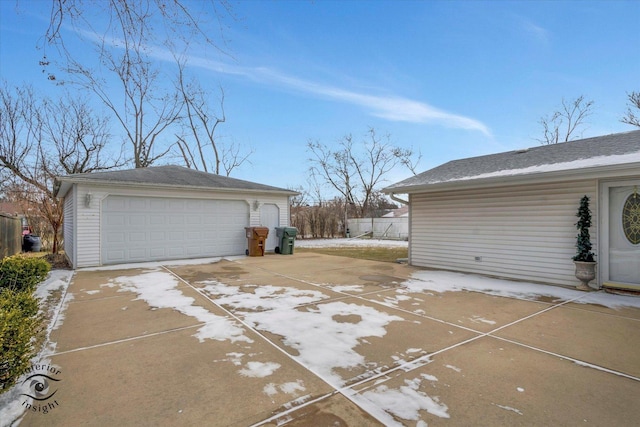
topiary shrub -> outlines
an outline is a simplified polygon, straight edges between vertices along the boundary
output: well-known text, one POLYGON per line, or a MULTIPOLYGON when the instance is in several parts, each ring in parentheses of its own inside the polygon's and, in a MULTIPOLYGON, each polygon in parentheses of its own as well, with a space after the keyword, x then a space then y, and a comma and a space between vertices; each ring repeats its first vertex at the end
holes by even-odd
POLYGON ((576 214, 578 220, 575 225, 579 233, 576 238, 576 255, 572 258, 574 261, 587 262, 594 262, 595 253, 591 252, 592 246, 589 230, 592 220, 591 211, 589 207, 589 197, 585 194, 580 201, 578 212, 576 214))
POLYGON ((0 289, 26 290, 30 293, 34 291, 37 285, 45 279, 51 268, 50 264, 41 258, 31 257, 27 257, 19 255, 4 258, 0 263, 0 289))
POLYGON ((25 373, 30 367, 30 361, 35 354, 34 341, 33 339, 37 334, 41 324, 41 320, 38 314, 38 299, 29 291, 18 291, 8 288, 0 289, 0 394, 9 389, 21 375, 25 373))

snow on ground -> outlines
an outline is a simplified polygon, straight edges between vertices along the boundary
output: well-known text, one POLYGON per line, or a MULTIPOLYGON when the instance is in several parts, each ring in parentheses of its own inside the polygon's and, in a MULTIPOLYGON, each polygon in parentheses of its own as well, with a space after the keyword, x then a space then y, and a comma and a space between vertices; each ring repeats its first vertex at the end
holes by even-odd
MULTIPOLYGON (((395 389, 392 389, 385 385, 379 385, 375 389, 362 393, 361 396, 371 402, 375 405, 396 416, 405 420, 420 420, 420 410, 424 410, 432 414, 442 418, 449 418, 448 409, 447 405, 439 402, 438 397, 431 397, 422 391, 420 391, 420 386, 423 380, 433 381, 434 376, 422 376, 409 380, 405 380, 405 385, 395 389)), ((356 400, 361 401, 357 397, 356 400)))
POLYGON ((492 278, 484 276, 444 271, 426 270, 415 272, 410 279, 401 285, 411 292, 422 292, 429 291, 442 292, 461 291, 465 290, 480 292, 492 295, 537 301, 540 297, 548 297, 553 298, 555 302, 574 300, 573 302, 585 304, 597 304, 611 308, 630 307, 640 308, 640 298, 636 297, 611 294, 603 292, 586 293, 582 291, 556 286, 492 278))
MULTIPOLYGON (((34 293, 40 301, 41 313, 49 320, 46 332, 45 341, 41 350, 31 361, 32 365, 36 364, 53 366, 49 357, 55 351, 56 343, 50 341, 50 333, 62 324, 66 307, 71 296, 65 294, 74 271, 68 270, 52 270, 44 281, 39 284, 34 293)), ((22 384, 23 379, 21 377, 11 389, 0 395, 0 427, 12 425, 14 421, 22 417, 26 408, 23 402, 31 404, 33 399, 24 397, 25 390, 22 384)))
POLYGON ((265 362, 249 361, 246 367, 238 371, 242 376, 258 378, 269 376, 282 366, 278 363, 272 362, 265 362))
POLYGON ((122 276, 110 280, 109 286, 120 286, 120 291, 138 293, 138 299, 143 300, 152 307, 159 308, 172 308, 188 316, 194 317, 199 321, 205 323, 194 336, 202 342, 206 339, 212 339, 221 341, 228 340, 232 342, 241 341, 250 343, 254 341, 244 335, 244 329, 238 322, 225 316, 216 315, 200 306, 194 305, 195 299, 184 295, 177 287, 180 283, 176 277, 167 271, 157 270, 147 270, 135 276, 122 276))
POLYGON ((207 285, 203 288, 203 291, 214 298, 218 304, 232 307, 236 310, 248 311, 265 310, 271 310, 307 304, 329 298, 328 296, 319 291, 313 290, 304 290, 280 287, 271 285, 246 285, 241 288, 238 286, 228 285, 215 281, 204 281, 198 283, 207 285))
POLYGON ((316 248, 339 247, 408 247, 408 242, 400 240, 372 239, 340 238, 335 239, 297 239, 295 242, 295 247, 306 248, 316 248))
POLYGON ((205 281, 203 291, 218 303, 229 307, 234 311, 248 311, 244 316, 245 322, 255 329, 266 331, 283 337, 284 344, 297 350, 299 354, 294 358, 330 383, 339 386, 346 381, 335 372, 336 368, 352 368, 366 364, 364 357, 353 350, 364 338, 373 336, 381 337, 386 334, 385 326, 392 321, 403 321, 401 317, 390 315, 368 306, 350 303, 336 302, 325 303, 315 306, 308 305, 325 299, 329 297, 318 290, 301 290, 269 285, 252 288, 250 293, 238 286, 228 285, 213 281, 205 281))

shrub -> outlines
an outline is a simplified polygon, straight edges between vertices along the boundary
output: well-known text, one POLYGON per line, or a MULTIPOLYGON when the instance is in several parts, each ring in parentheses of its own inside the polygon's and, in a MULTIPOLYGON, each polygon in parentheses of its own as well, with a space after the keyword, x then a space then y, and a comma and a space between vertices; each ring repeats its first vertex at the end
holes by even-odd
POLYGON ((38 299, 29 291, 19 291, 6 288, 0 290, 0 394, 7 390, 15 383, 17 379, 29 369, 30 361, 35 354, 33 338, 37 335, 41 322, 38 312, 38 299))
POLYGON ((6 288, 19 291, 23 290, 33 292, 38 284, 44 280, 51 269, 50 264, 41 258, 30 257, 26 257, 19 255, 3 258, 0 264, 0 290, 6 288))
POLYGON ((580 201, 579 209, 576 214, 578 221, 574 224, 579 232, 576 238, 576 247, 577 251, 575 256, 571 259, 575 261, 586 262, 594 262, 595 253, 591 252, 592 247, 589 230, 592 220, 591 211, 589 207, 589 197, 585 194, 580 201))

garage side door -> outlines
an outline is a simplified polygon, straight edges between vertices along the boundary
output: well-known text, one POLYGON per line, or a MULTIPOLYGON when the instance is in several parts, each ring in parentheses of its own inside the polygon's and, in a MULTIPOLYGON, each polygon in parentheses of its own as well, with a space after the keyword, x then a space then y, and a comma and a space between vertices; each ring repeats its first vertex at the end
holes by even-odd
POLYGON ((249 206, 242 201, 187 199, 120 196, 109 196, 102 202, 101 229, 101 256, 103 264, 123 263, 244 254, 246 246, 245 227, 249 225, 249 206))

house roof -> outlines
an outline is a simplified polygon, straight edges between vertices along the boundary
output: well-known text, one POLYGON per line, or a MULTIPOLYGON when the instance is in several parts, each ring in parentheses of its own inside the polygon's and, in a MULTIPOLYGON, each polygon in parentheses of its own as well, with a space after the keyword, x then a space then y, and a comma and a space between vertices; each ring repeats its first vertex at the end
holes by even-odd
POLYGON ((385 218, 408 217, 409 207, 408 205, 404 205, 399 208, 395 209, 394 209, 381 217, 385 218))
POLYGON ((170 165, 162 166, 113 171, 97 172, 56 177, 54 194, 59 197, 64 197, 73 184, 115 185, 166 188, 200 189, 230 192, 261 192, 276 193, 284 195, 297 195, 295 191, 237 179, 195 170, 180 166, 170 165))
POLYGON ((454 160, 392 185, 382 190, 386 193, 409 193, 422 190, 469 184, 479 184, 520 180, 547 177, 572 176, 576 174, 632 167, 640 168, 640 130, 524 149, 458 160, 454 160))

